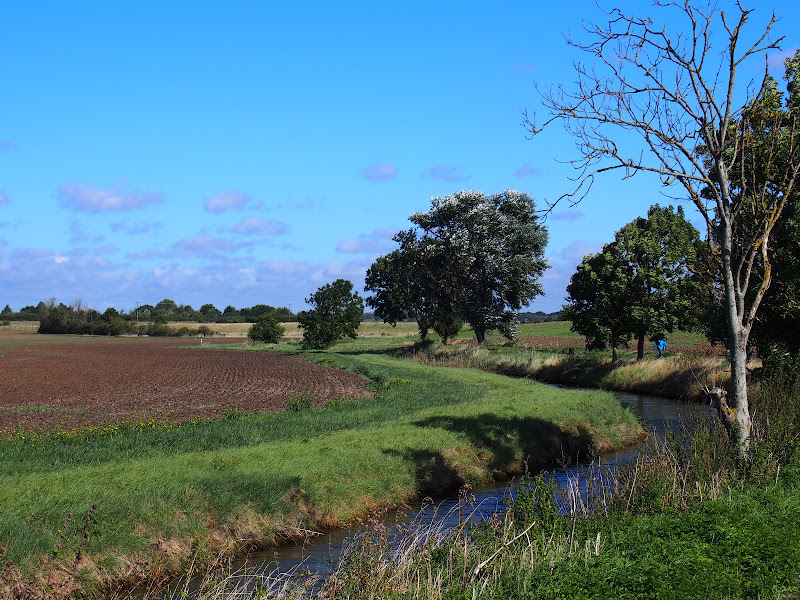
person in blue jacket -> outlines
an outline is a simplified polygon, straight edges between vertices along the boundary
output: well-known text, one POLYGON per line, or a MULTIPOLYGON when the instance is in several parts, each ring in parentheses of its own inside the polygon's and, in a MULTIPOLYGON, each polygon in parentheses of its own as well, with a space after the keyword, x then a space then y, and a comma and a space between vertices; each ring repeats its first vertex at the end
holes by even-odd
POLYGON ((666 340, 660 337, 655 343, 653 349, 659 352, 659 359, 662 359, 664 357, 664 353, 668 347, 666 340))

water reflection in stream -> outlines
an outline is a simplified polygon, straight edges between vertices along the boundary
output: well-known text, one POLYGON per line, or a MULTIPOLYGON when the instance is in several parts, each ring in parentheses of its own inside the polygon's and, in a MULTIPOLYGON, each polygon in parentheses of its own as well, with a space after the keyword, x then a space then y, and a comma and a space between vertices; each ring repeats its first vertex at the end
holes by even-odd
MULTIPOLYGON (((322 578, 332 572, 347 541, 364 529, 358 525, 350 528, 335 531, 316 537, 312 537, 305 542, 286 546, 273 550, 250 555, 247 560, 232 564, 235 571, 245 569, 254 576, 269 574, 270 579, 300 572, 322 578)), ((673 425, 684 419, 710 413, 711 407, 704 405, 678 402, 672 400, 626 393, 617 393, 620 400, 642 420, 649 431, 654 435, 663 434, 669 425, 673 425)), ((458 497, 447 497, 421 503, 405 509, 402 515, 395 511, 389 512, 382 519, 387 524, 407 523, 413 520, 418 526, 430 525, 436 531, 456 526, 464 516, 458 512, 463 508, 458 497)), ((513 482, 501 482, 469 491, 474 500, 468 519, 479 522, 503 509, 505 500, 514 495, 513 482)), ((581 475, 587 464, 579 464, 570 467, 557 469, 549 475, 562 487, 581 475)), ((604 456, 602 462, 612 464, 634 459, 639 451, 635 447, 604 456)))

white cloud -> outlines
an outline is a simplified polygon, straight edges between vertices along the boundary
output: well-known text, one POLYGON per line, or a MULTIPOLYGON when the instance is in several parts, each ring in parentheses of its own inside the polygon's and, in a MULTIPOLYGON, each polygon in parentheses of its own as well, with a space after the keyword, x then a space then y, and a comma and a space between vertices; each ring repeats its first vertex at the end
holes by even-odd
POLYGON ((373 163, 361 169, 361 174, 363 178, 373 182, 385 182, 397 177, 398 172, 396 168, 389 164, 373 163))
POLYGON ((180 240, 175 244, 175 248, 181 251, 183 257, 202 256, 210 253, 222 251, 230 249, 232 245, 231 242, 225 239, 207 235, 198 235, 193 237, 180 240))
POLYGON ((797 50, 796 46, 777 51, 771 52, 768 55, 768 61, 769 67, 775 77, 781 78, 785 75, 784 61, 789 58, 793 57, 797 50))
POLYGON ((9 200, 6 194, 1 190, 0 191, 0 206, 3 206, 9 203, 9 200))
POLYGON ((145 193, 135 192, 126 194, 119 190, 114 188, 106 190, 84 185, 61 184, 58 189, 58 196, 63 207, 84 212, 118 212, 139 209, 149 205, 163 202, 163 195, 156 193, 145 193))
POLYGON ((456 166, 445 166, 437 164, 428 171, 428 174, 435 179, 450 182, 461 182, 469 180, 471 178, 462 167, 456 166))
POLYGON ((542 174, 542 170, 536 167, 531 167, 528 163, 524 163, 522 166, 517 169, 514 173, 515 177, 521 178, 533 176, 540 175, 542 174))
POLYGON ((391 239, 398 230, 392 227, 387 228, 377 229, 370 233, 360 235, 355 238, 348 238, 339 242, 336 249, 338 253, 352 254, 367 253, 376 254, 385 253, 391 251, 396 245, 391 239))
POLYGON ((249 195, 233 190, 224 190, 217 193, 215 196, 208 198, 204 201, 204 207, 207 212, 220 213, 229 210, 242 208, 246 206, 250 200, 249 195))
POLYGON ((111 224, 112 232, 118 233, 121 232, 127 233, 131 235, 138 235, 162 229, 163 225, 158 222, 146 222, 134 223, 116 222, 111 224))
POLYGON ((129 253, 125 255, 126 259, 133 260, 149 260, 162 258, 166 258, 168 254, 160 250, 156 249, 145 249, 137 252, 129 253))
POLYGON ((336 252, 348 254, 369 253, 373 254, 387 252, 391 249, 392 245, 384 241, 360 238, 349 238, 339 242, 336 248, 336 252))
POLYGON ((282 235, 288 231, 288 226, 284 223, 280 221, 272 219, 264 219, 252 215, 242 218, 232 229, 232 231, 243 235, 255 235, 259 236, 282 235))
POLYGON ((559 220, 572 221, 582 219, 584 216, 584 212, 577 210, 565 210, 554 213, 550 216, 555 220, 559 220))

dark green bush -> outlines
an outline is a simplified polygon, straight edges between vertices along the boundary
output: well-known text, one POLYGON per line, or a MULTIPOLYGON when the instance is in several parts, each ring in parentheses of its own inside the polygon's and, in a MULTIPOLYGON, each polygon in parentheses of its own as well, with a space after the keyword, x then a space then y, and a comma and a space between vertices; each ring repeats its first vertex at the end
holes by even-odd
POLYGON ((258 319, 250 328, 248 332, 248 336, 253 342, 272 343, 277 343, 284 333, 286 329, 279 323, 276 311, 270 311, 261 315, 258 319))

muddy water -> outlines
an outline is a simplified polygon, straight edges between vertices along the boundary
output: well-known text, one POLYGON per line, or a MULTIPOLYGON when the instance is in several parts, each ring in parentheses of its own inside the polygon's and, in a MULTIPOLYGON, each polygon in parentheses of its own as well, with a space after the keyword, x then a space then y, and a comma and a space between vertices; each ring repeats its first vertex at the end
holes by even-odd
MULTIPOLYGON (((248 572, 242 579, 236 578, 243 588, 251 587, 246 581, 260 580, 262 584, 279 586, 278 582, 294 576, 311 577, 320 581, 333 571, 343 549, 351 538, 362 530, 361 525, 308 538, 305 542, 282 547, 277 550, 252 554, 246 560, 232 565, 234 571, 248 572)), ((514 496, 514 482, 503 482, 470 490, 471 501, 468 515, 464 511, 464 505, 457 496, 428 500, 405 509, 403 513, 389 512, 382 518, 389 528, 411 521, 438 531, 455 526, 465 519, 477 522, 502 510, 507 499, 514 496)), ((663 434, 668 426, 676 424, 682 419, 709 413, 710 407, 697 404, 688 404, 666 399, 618 392, 619 399, 634 411, 653 435, 663 434)), ((581 464, 556 470, 549 475, 561 486, 580 477, 588 465, 581 464)), ((612 464, 634 459, 639 450, 632 448, 604 456, 601 461, 612 464)))

